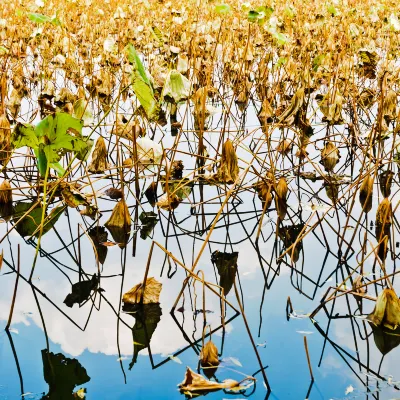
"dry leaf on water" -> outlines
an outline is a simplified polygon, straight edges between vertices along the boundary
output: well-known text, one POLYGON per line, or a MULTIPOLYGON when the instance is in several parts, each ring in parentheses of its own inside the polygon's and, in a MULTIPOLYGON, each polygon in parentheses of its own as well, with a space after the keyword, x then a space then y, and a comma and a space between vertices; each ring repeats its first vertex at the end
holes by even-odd
MULTIPOLYGON (((143 295, 143 304, 159 303, 159 298, 161 291, 163 285, 153 277, 146 279, 145 289, 143 295)), ((143 287, 143 283, 141 283, 136 285, 130 290, 123 295, 123 303, 136 304, 140 303, 143 287)))
POLYGON ((227 379, 222 382, 216 382, 208 380, 199 374, 195 373, 191 368, 187 367, 184 380, 178 385, 181 392, 193 395, 199 394, 212 391, 217 391, 223 389, 227 389, 240 388, 239 382, 235 381, 236 380, 227 379))

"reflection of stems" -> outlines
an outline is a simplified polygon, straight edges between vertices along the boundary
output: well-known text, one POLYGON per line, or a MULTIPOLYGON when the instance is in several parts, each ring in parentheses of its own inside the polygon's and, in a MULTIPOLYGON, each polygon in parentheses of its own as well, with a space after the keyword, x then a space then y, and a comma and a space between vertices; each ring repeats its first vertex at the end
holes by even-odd
POLYGON ((308 349, 307 338, 308 337, 304 336, 304 345, 307 358, 308 365, 310 373, 311 379, 313 381, 314 381, 314 377, 313 375, 311 363, 308 349))
POLYGON ((20 244, 18 244, 18 252, 17 269, 17 273, 14 290, 12 302, 9 315, 8 321, 5 329, 6 329, 7 332, 11 324, 13 314, 16 298, 18 285, 20 272, 20 244))
POLYGON ((13 341, 12 336, 9 331, 10 330, 6 329, 6 333, 10 342, 11 349, 15 360, 16 366, 17 369, 20 382, 21 398, 24 393, 25 393, 23 384, 23 380, 21 371, 17 354, 13 341))
POLYGON ((271 391, 269 383, 265 372, 265 368, 263 367, 261 359, 258 352, 257 347, 251 334, 250 328, 249 328, 245 314, 240 298, 237 288, 236 281, 234 281, 234 285, 235 293, 238 303, 243 319, 244 323, 254 350, 259 363, 264 380, 266 386, 269 393, 271 391))
POLYGON ((49 164, 47 163, 43 190, 43 194, 42 213, 41 222, 39 234, 36 250, 32 267, 30 276, 29 277, 29 282, 31 282, 36 264, 37 258, 39 252, 43 230, 45 215, 46 209, 47 203, 46 205, 47 187, 47 183, 49 172, 49 164))

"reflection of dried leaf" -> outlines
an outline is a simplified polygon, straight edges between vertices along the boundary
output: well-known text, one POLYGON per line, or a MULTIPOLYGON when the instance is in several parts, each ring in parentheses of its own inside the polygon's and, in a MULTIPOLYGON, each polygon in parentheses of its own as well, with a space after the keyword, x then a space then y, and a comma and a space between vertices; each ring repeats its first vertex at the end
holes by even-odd
POLYGON ((96 275, 93 275, 91 280, 84 280, 76 283, 72 285, 72 292, 66 296, 64 302, 68 307, 72 307, 75 304, 81 304, 89 298, 91 291, 96 289, 98 285, 98 280, 96 275))
POLYGON ((384 355, 388 354, 392 350, 400 344, 400 328, 393 330, 388 329, 382 326, 376 326, 370 323, 373 332, 374 338, 375 343, 379 351, 384 355))
POLYGON ((84 367, 80 364, 78 360, 65 357, 62 353, 55 354, 45 349, 42 352, 43 372, 45 381, 49 386, 49 392, 42 399, 72 399, 73 395, 72 392, 77 385, 81 385, 91 380, 84 367))
MULTIPOLYGON (((143 304, 158 303, 162 287, 162 284, 155 279, 156 278, 150 277, 146 281, 145 289, 143 295, 143 304)), ((136 285, 130 290, 123 295, 123 303, 136 304, 140 303, 143 287, 143 283, 141 283, 136 285)))
POLYGON ((128 313, 134 317, 136 321, 132 329, 132 334, 134 346, 134 351, 132 360, 128 368, 131 369, 136 362, 139 352, 145 348, 149 347, 152 336, 161 318, 162 311, 159 303, 143 304, 144 305, 136 304, 132 304, 124 303, 123 307, 123 311, 128 313))
POLYGON ((157 186, 156 182, 151 182, 147 189, 145 191, 145 195, 151 206, 154 207, 157 201, 157 186))
POLYGON ((213 252, 211 258, 212 263, 216 265, 220 278, 219 286, 221 286, 224 290, 224 295, 227 296, 233 285, 236 276, 237 270, 237 266, 238 252, 228 253, 222 252, 218 251, 213 252))
POLYGON ((286 250, 287 249, 294 244, 296 245, 292 248, 289 252, 292 262, 298 262, 300 250, 303 249, 302 240, 297 240, 299 235, 303 228, 305 224, 298 224, 296 225, 285 226, 279 229, 278 233, 279 237, 283 242, 286 250))
POLYGON ((101 264, 104 264, 108 251, 107 247, 102 244, 107 241, 108 235, 108 233, 103 226, 96 226, 94 227, 88 231, 88 234, 92 240, 97 252, 98 259, 101 264))
POLYGON ((139 219, 142 225, 140 231, 140 237, 144 240, 148 237, 150 237, 158 221, 157 216, 158 215, 153 212, 146 212, 144 211, 140 214, 139 219))

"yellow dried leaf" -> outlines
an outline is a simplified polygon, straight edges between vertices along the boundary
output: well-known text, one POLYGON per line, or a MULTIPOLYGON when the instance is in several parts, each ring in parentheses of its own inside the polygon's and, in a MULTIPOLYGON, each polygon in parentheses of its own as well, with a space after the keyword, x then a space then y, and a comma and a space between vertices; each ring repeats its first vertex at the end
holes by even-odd
MULTIPOLYGON (((159 298, 162 288, 162 284, 153 277, 147 279, 143 295, 143 304, 159 303, 159 298)), ((139 283, 130 290, 123 295, 123 302, 130 304, 136 304, 140 303, 143 287, 143 283, 139 283)))

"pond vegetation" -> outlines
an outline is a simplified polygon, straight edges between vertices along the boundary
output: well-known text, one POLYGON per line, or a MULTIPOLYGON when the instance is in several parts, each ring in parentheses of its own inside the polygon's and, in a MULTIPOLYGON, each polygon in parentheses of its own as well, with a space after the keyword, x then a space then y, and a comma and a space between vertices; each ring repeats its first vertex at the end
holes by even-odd
MULTIPOLYGON (((278 363, 291 362, 291 353, 283 351, 279 361, 270 356, 277 339, 269 324, 279 320, 279 329, 297 332, 301 354, 294 357, 307 372, 305 398, 331 398, 338 395, 317 384, 328 346, 353 383, 340 388, 341 398, 387 399, 398 396, 400 374, 395 362, 400 342, 400 288, 397 268, 400 226, 398 221, 400 148, 399 69, 400 6, 391 0, 368 2, 355 0, 274 2, 268 5, 257 2, 188 0, 182 2, 109 0, 3 0, 0 6, 0 213, 1 273, 0 318, 5 330, 1 340, 13 357, 19 387, 10 387, 4 398, 68 399, 93 398, 86 386, 92 378, 77 357, 84 350, 103 353, 118 359, 121 386, 134 379, 142 355, 155 371, 172 364, 182 365, 179 373, 158 383, 176 389, 176 396, 157 394, 157 399, 200 396, 270 398, 285 385, 276 382, 274 369, 278 363), (41 360, 47 392, 35 393, 25 383, 26 372, 21 367, 16 325, 29 321, 43 329, 45 348, 29 356, 41 360), (54 343, 71 346, 75 336, 101 339, 99 345, 85 345, 78 351, 55 352, 54 343), (243 365, 231 352, 236 348, 252 361, 243 365)), ((144 399, 150 384, 130 396, 144 399)), ((298 393, 288 392, 280 398, 299 398, 298 393)), ((126 398, 108 393, 97 398, 126 398)), ((301 373, 293 367, 291 375, 301 373)))

